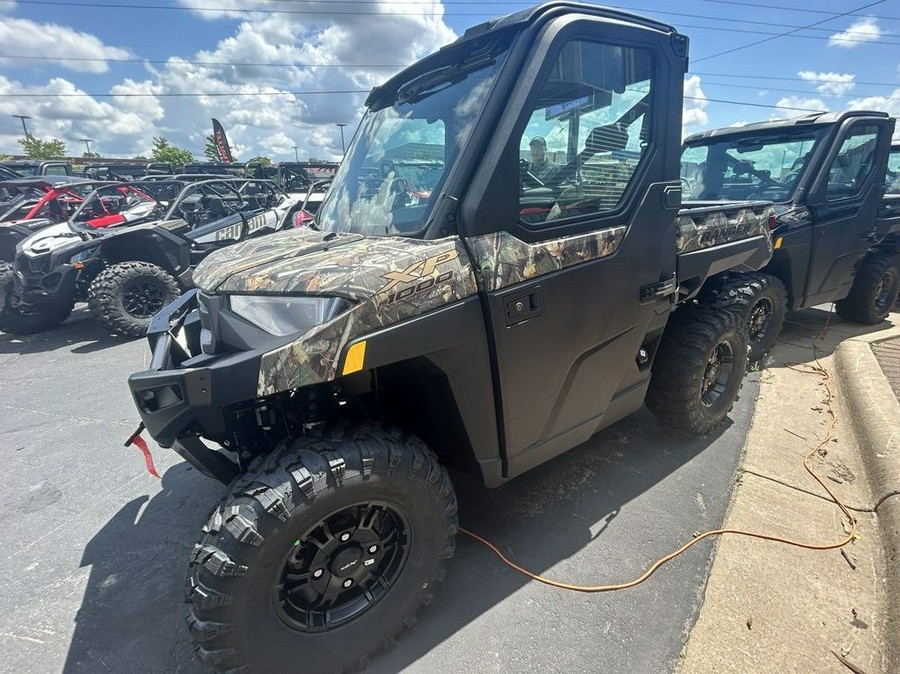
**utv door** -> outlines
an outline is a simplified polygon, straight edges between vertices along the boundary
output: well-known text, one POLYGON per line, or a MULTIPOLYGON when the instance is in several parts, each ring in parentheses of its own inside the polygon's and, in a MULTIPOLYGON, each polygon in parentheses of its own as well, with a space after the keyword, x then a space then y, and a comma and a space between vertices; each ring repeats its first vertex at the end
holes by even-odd
POLYGON ((825 161, 826 168, 812 186, 808 203, 814 219, 811 259, 808 272, 805 306, 846 298, 852 284, 854 267, 864 257, 869 246, 876 241, 876 220, 884 192, 885 169, 894 120, 886 119, 847 120, 840 131, 840 136, 825 161))
POLYGON ((675 216, 681 200, 678 168, 683 74, 686 68, 686 43, 666 33, 619 26, 600 19, 560 20, 550 23, 536 39, 518 79, 509 91, 496 133, 463 204, 461 227, 476 267, 494 355, 495 393, 506 477, 512 477, 588 439, 594 432, 641 407, 650 373, 649 364, 672 304, 669 290, 676 265, 675 216))

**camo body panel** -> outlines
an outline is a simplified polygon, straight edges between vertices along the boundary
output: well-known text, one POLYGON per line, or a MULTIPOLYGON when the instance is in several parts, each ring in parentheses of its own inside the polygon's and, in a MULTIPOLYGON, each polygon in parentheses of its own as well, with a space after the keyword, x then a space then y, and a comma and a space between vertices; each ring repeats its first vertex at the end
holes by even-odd
POLYGON ((232 275, 219 286, 220 291, 232 293, 298 294, 348 298, 357 303, 352 309, 306 333, 291 343, 267 353, 262 357, 257 392, 263 396, 331 380, 337 376, 340 356, 348 342, 383 328, 455 303, 477 293, 474 273, 461 240, 454 238, 431 241, 377 237, 349 241, 334 248, 255 267, 232 275))
POLYGON ((239 243, 214 251, 197 266, 193 273, 193 279, 196 286, 205 292, 213 292, 232 275, 269 264, 304 256, 315 250, 325 247, 329 249, 364 239, 361 234, 334 234, 302 228, 296 228, 239 243))
POLYGON ((624 238, 627 228, 623 225, 590 233, 531 244, 524 242, 507 232, 499 232, 466 239, 474 260, 479 289, 484 292, 494 291, 578 264, 603 258, 615 253, 624 238))
POLYGON ((770 254, 772 245, 769 223, 769 218, 774 215, 774 207, 770 205, 732 209, 724 208, 710 212, 709 209, 697 209, 698 213, 683 212, 678 215, 676 240, 678 253, 687 253, 731 242, 762 235, 769 242, 770 254))

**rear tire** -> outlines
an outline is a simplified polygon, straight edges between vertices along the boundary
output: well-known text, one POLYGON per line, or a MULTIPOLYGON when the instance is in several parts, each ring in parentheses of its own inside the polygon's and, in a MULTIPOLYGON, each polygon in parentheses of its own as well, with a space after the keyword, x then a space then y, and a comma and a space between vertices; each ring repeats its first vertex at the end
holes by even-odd
POLYGON ((305 437, 256 461, 235 482, 211 518, 191 558, 186 597, 192 608, 188 622, 202 660, 219 671, 289 672, 342 672, 366 666, 369 656, 391 645, 398 632, 414 627, 416 611, 431 600, 436 582, 443 579, 446 561, 453 555, 457 521, 456 498, 447 472, 419 439, 375 428, 336 429, 327 439, 305 437))
POLYGON ((747 323, 750 349, 748 358, 750 362, 759 361, 769 352, 776 342, 784 321, 786 308, 786 289, 781 280, 772 275, 759 273, 749 273, 729 276, 717 290, 701 294, 700 301, 712 307, 733 309, 741 313, 747 323))
POLYGON ((154 315, 177 298, 181 291, 175 278, 165 270, 157 265, 142 261, 130 261, 111 265, 99 273, 88 288, 88 303, 92 312, 105 328, 116 334, 132 337, 144 336, 154 315))
POLYGON ((847 297, 835 303, 837 314, 846 321, 870 325, 882 322, 891 310, 897 298, 900 287, 900 271, 898 261, 898 256, 885 253, 875 253, 866 257, 863 261, 847 297))
POLYGON ((718 426, 732 408, 743 381, 748 362, 748 341, 745 322, 741 314, 734 310, 705 308, 701 306, 684 306, 675 310, 664 332, 654 364, 646 398, 647 407, 666 425, 695 434, 706 434, 718 426))

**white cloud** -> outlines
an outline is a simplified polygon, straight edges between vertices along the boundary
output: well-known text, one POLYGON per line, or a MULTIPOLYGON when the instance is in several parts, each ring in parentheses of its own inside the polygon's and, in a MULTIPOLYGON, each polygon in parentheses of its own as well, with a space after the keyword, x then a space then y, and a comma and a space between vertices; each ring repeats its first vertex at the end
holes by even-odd
MULTIPOLYGON (((55 58, 96 59, 84 61, 57 61, 60 65, 75 71, 94 73, 105 73, 108 69, 107 58, 128 58, 130 54, 129 50, 106 45, 95 36, 53 23, 39 23, 25 19, 6 17, 0 17, 0 62, 7 64, 14 62, 2 56, 34 56, 45 57, 51 61, 55 58)), ((15 61, 16 65, 21 65, 22 61, 15 61)))
POLYGON ((730 127, 735 128, 739 128, 745 126, 750 123, 745 120, 741 120, 733 123, 729 125, 730 127))
MULTIPOLYGON (((900 117, 900 88, 896 88, 889 96, 879 96, 856 99, 849 101, 847 107, 848 110, 874 110, 887 112, 893 117, 900 117)), ((900 127, 896 127, 894 134, 894 140, 900 140, 900 127)))
POLYGON ((870 17, 866 17, 855 22, 845 31, 833 34, 828 38, 828 46, 848 49, 856 47, 867 42, 874 41, 881 37, 884 33, 882 29, 878 26, 876 18, 870 17))
POLYGON ((849 92, 855 85, 855 75, 846 73, 842 74, 833 72, 823 73, 818 73, 814 71, 800 71, 797 75, 806 81, 819 83, 816 88, 818 92, 826 94, 843 95, 849 92))
MULTIPOLYGON (((88 96, 29 100, 29 131, 41 137, 62 137, 73 150, 79 137, 94 137, 99 152, 127 156, 149 153, 153 136, 160 135, 201 157, 207 136, 211 131, 211 116, 221 120, 240 160, 263 154, 277 160, 293 160, 295 144, 301 157, 339 158, 342 150, 337 122, 347 123, 346 138, 348 143, 361 114, 367 91, 407 65, 457 38, 444 22, 442 3, 425 0, 414 7, 396 0, 376 0, 365 5, 333 6, 309 1, 265 2, 258 0, 179 0, 180 4, 211 20, 235 21, 233 32, 213 47, 182 58, 172 57, 163 65, 146 64, 147 76, 125 79, 104 92, 113 95, 99 100, 88 96), (328 10, 322 14, 279 14, 237 11, 275 8, 328 10), (318 94, 312 92, 355 90, 366 93, 318 94), (220 8, 216 13, 195 11, 204 5, 220 8), (364 64, 386 64, 386 68, 359 67, 364 64)), ((41 47, 45 54, 87 57, 124 57, 90 35, 84 35, 77 50, 71 45, 41 47)), ((8 93, 80 92, 73 83, 58 79, 37 87, 4 80, 8 93)), ((0 106, 0 151, 18 152, 16 120, 4 120, 0 106)), ((31 23, 23 40, 34 41, 47 26, 31 23)), ((22 112, 21 99, 13 112, 22 112)), ((7 41, 0 36, 1 53, 7 41)))
POLYGON ((777 101, 776 108, 771 115, 771 119, 780 119, 800 116, 817 111, 828 111, 828 107, 820 98, 806 98, 795 96, 783 97, 777 101))
POLYGON ((692 75, 684 81, 684 94, 682 128, 692 126, 703 126, 708 124, 708 116, 705 110, 709 103, 700 85, 701 79, 696 75, 692 75))

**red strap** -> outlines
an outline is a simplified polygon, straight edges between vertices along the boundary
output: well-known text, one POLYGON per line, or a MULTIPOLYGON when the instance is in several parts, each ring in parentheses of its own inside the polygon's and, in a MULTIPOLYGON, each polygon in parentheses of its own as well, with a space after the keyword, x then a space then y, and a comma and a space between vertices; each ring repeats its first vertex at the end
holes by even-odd
POLYGON ((133 439, 133 444, 137 446, 140 451, 142 452, 147 470, 151 475, 159 479, 162 479, 155 468, 151 453, 145 440, 140 435, 136 435, 133 439))

